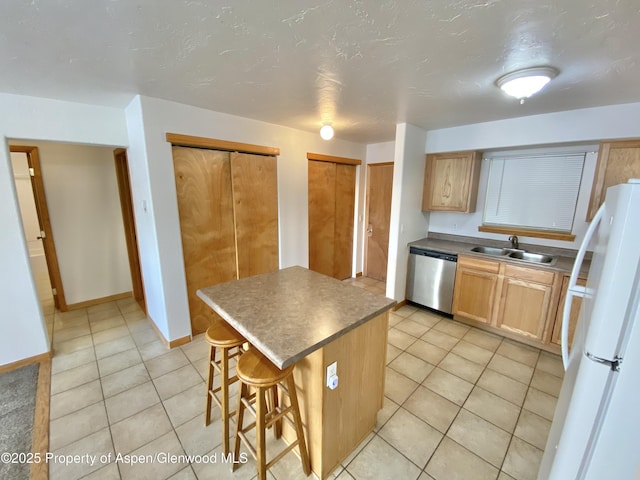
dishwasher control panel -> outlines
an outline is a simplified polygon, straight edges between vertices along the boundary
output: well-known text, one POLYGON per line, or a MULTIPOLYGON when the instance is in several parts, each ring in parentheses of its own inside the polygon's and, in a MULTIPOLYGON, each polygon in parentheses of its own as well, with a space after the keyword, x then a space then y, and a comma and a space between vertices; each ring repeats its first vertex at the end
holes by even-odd
POLYGON ((410 249, 410 254, 420 255, 429 257, 433 258, 437 258, 453 262, 457 262, 457 254, 452 254, 441 252, 436 251, 412 246, 410 249))

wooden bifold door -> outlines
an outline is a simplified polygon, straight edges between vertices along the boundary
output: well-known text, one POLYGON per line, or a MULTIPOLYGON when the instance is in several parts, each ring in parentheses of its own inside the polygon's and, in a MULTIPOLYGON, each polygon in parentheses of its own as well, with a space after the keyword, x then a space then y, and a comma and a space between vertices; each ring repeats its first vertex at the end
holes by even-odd
POLYGON ((352 164, 335 163, 329 160, 316 161, 309 159, 308 163, 309 269, 341 280, 351 277, 353 252, 355 193, 356 166, 352 164))
POLYGON ((188 147, 173 146, 173 157, 186 279, 192 330, 194 335, 205 331, 216 314, 196 295, 197 289, 228 281, 277 270, 279 266, 277 175, 277 157, 188 147))

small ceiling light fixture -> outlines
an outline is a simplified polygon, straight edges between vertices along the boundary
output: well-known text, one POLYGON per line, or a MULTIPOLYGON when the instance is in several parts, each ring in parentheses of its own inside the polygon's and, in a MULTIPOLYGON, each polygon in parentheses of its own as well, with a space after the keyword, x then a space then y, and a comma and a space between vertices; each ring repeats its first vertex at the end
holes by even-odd
POLYGON ((334 135, 334 131, 331 125, 327 124, 326 124, 321 127, 320 132, 320 136, 325 140, 330 140, 334 135))
POLYGON ((543 66, 523 69, 515 71, 502 76, 496 80, 496 85, 509 95, 519 99, 523 104, 525 100, 541 90, 549 81, 558 75, 558 70, 549 66, 543 66))

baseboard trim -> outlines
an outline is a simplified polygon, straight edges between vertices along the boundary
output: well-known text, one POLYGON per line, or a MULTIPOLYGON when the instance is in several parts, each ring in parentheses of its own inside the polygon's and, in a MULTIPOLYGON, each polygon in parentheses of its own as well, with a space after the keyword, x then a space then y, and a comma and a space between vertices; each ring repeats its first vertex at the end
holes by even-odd
POLYGON ((191 342, 191 336, 189 335, 190 336, 185 336, 169 342, 169 348, 174 348, 188 343, 191 342))
POLYGON ((67 305, 67 310, 76 310, 114 301, 133 297, 133 291, 126 292, 90 300, 67 305))
MULTIPOLYGON (((49 449, 50 398, 51 378, 51 358, 48 358, 40 362, 36 394, 36 398, 32 436, 32 453, 39 454, 41 458, 44 458, 49 449)), ((31 464, 31 471, 30 478, 34 480, 49 480, 48 462, 36 462, 31 464)))
POLYGON ((41 354, 30 357, 7 364, 0 366, 0 373, 4 373, 28 365, 40 362, 45 362, 50 360, 52 356, 52 350, 41 354))
POLYGON ((407 305, 407 299, 400 301, 394 306, 392 310, 395 311, 401 308, 402 307, 407 305))
POLYGON ((150 316, 146 315, 148 319, 156 333, 164 344, 170 349, 183 345, 191 341, 191 335, 186 336, 170 341, 167 340, 162 333, 150 316))

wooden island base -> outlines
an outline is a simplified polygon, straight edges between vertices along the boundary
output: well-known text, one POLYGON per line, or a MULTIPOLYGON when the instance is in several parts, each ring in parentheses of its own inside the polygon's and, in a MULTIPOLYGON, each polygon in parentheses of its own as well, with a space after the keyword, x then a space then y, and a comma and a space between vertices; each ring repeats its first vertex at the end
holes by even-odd
MULTIPOLYGON (((383 407, 388 326, 388 312, 384 312, 359 326, 296 363, 294 373, 309 452, 313 472, 322 480, 344 461, 375 427, 378 411, 383 407), (334 391, 326 387, 326 369, 332 362, 337 362, 338 386, 334 391)), ((288 443, 295 439, 295 432, 288 422, 283 423, 283 436, 288 443)))

